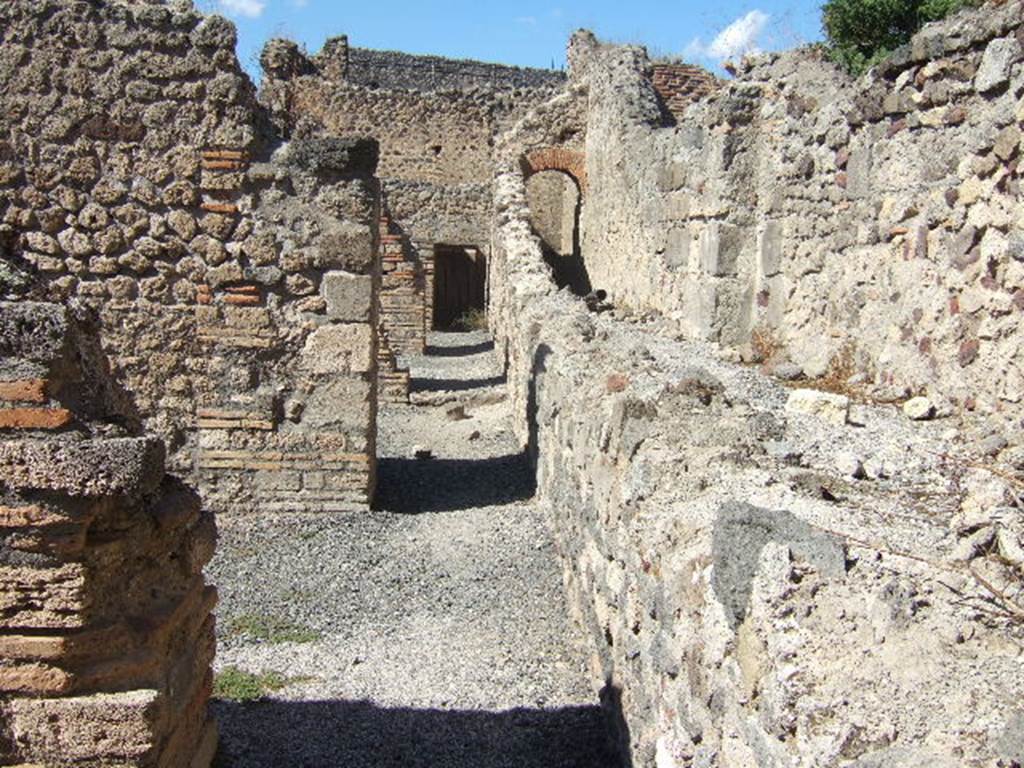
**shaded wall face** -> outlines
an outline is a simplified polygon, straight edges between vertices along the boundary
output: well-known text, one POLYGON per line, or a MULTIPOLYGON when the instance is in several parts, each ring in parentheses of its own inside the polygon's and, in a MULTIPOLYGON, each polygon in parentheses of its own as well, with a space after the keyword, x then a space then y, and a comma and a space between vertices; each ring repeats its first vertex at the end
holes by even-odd
POLYGON ((125 419, 162 437, 168 447, 170 468, 193 479, 214 508, 254 509, 262 505, 319 509, 365 507, 373 486, 375 316, 377 284, 375 145, 369 142, 298 142, 268 165, 255 140, 259 114, 252 87, 234 57, 235 30, 226 20, 158 4, 13 2, 0 7, 4 55, 0 67, 0 218, 8 247, 6 266, 22 273, 37 295, 55 301, 77 300, 95 314, 116 379, 127 394, 125 419))
POLYGON ((1024 264, 1019 257, 1022 60, 1019 3, 994 8, 988 19, 949 20, 923 33, 917 46, 878 69, 876 78, 851 81, 810 51, 763 58, 714 96, 681 111, 676 128, 664 128, 655 93, 644 75, 644 58, 598 48, 587 70, 592 83, 586 153, 591 187, 583 217, 583 244, 595 282, 610 288, 617 302, 670 315, 690 337, 719 340, 752 359, 793 360, 812 378, 844 368, 867 377, 876 393, 889 397, 928 390, 947 413, 959 408, 1019 414, 1024 384, 1018 349, 1024 298, 1024 264))

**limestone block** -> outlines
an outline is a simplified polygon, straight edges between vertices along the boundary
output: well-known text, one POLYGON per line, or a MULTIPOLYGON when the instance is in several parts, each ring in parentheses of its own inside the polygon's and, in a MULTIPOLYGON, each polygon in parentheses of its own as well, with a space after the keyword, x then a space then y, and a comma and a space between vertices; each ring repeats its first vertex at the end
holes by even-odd
POLYGON ((301 419, 303 425, 319 430, 325 428, 365 430, 368 424, 367 414, 369 413, 372 390, 370 383, 359 379, 346 378, 318 386, 305 403, 301 419))
POLYGON ((365 324, 336 324, 321 327, 312 333, 304 346, 301 358, 302 364, 305 369, 318 374, 366 373, 372 370, 374 360, 373 337, 371 325, 365 324))
POLYGON ((371 272, 376 260, 376 252, 371 231, 367 226, 349 222, 340 222, 320 236, 314 261, 317 267, 328 269, 337 268, 359 274, 367 274, 371 272))
POLYGON ((975 78, 975 87, 978 92, 985 93, 995 89, 1006 83, 1009 79, 1013 64, 1021 58, 1022 52, 1021 45, 1015 37, 1007 37, 994 40, 987 45, 975 78))
POLYGON ((769 221, 764 224, 759 233, 759 263, 762 277, 772 277, 780 272, 782 260, 782 245, 783 227, 780 221, 769 221))
POLYGON ((673 269, 685 269, 689 266, 691 237, 689 227, 672 228, 668 235, 665 257, 666 265, 673 269))
POLYGON ((701 232, 699 244, 701 270, 708 274, 716 276, 730 276, 736 274, 742 242, 742 230, 732 225, 716 222, 712 222, 701 232))
POLYGON ((847 166, 847 195, 852 198, 864 198, 870 193, 871 185, 871 179, 872 155, 870 146, 863 146, 851 150, 847 166))
POLYGON ((11 699, 0 707, 19 757, 47 764, 84 761, 122 764, 142 759, 154 749, 163 729, 164 711, 156 691, 145 690, 111 694, 100 694, 88 697, 56 699, 11 699))
POLYGON ((338 271, 325 273, 319 290, 327 303, 327 313, 329 317, 348 322, 369 322, 371 315, 373 296, 373 278, 368 275, 357 275, 338 271))
POLYGON ((846 424, 850 402, 846 396, 810 389, 797 389, 790 394, 786 404, 786 412, 797 414, 811 415, 836 425, 842 425, 846 424))
POLYGON ((0 481, 13 489, 58 491, 73 496, 133 495, 153 490, 162 479, 164 470, 164 445, 157 438, 123 438, 83 441, 63 436, 46 440, 0 441, 0 481))
POLYGON ((931 401, 926 397, 916 397, 907 401, 903 406, 903 412, 909 419, 917 421, 928 420, 935 414, 935 408, 931 401))

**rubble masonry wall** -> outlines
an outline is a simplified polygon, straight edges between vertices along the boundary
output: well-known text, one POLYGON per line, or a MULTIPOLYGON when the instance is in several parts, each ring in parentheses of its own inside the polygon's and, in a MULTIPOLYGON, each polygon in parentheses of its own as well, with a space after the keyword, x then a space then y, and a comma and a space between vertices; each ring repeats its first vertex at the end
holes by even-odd
POLYGON ((719 341, 751 360, 797 364, 810 379, 833 373, 858 377, 873 394, 888 399, 928 393, 943 414, 973 411, 1001 414, 1018 433, 1024 374, 1020 327, 1024 303, 1024 247, 1019 165, 1024 117, 1024 51, 1021 3, 1007 1, 927 26, 913 41, 859 80, 850 80, 813 49, 755 57, 738 66, 738 75, 712 95, 675 112, 674 126, 666 123, 648 76, 651 66, 642 50, 580 39, 579 68, 590 89, 586 147, 590 190, 583 213, 583 249, 595 286, 608 289, 617 305, 670 317, 686 337, 719 341))
POLYGON ((378 184, 373 176, 378 152, 374 142, 314 140, 279 146, 235 57, 235 28, 222 17, 199 15, 189 3, 65 2, 5 2, 0 12, 0 231, 6 267, 27 276, 29 295, 57 302, 76 301, 96 313, 115 377, 129 394, 133 409, 125 416, 164 440, 171 469, 194 483, 215 510, 289 509, 299 511, 365 509, 374 490, 375 453, 378 184))

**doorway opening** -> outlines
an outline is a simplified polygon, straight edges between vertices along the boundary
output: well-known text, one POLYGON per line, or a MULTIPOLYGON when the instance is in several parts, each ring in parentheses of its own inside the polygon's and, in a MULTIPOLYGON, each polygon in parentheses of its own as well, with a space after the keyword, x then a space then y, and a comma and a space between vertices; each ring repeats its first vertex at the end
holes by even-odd
POLYGON ((580 239, 580 216, 582 204, 582 197, 576 180, 566 173, 559 170, 543 170, 533 174, 526 181, 528 205, 531 213, 531 224, 540 241, 545 260, 552 269, 555 281, 559 288, 567 288, 577 296, 587 296, 592 290, 591 281, 581 252, 580 239))
POLYGON ((475 330, 475 326, 483 323, 486 307, 486 292, 487 270, 486 257, 482 251, 474 246, 460 246, 437 244, 434 248, 433 315, 433 329, 442 331, 449 330, 475 330))

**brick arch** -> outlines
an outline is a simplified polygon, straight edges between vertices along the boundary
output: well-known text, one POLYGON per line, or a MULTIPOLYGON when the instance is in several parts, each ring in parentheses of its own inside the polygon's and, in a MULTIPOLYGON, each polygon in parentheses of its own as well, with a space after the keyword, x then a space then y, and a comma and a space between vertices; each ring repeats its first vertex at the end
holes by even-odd
POLYGON ((587 187, 587 175, 584 153, 562 147, 546 147, 533 150, 525 154, 520 161, 524 175, 527 178, 538 172, 549 170, 561 171, 573 178, 577 185, 581 194, 585 194, 587 187))

